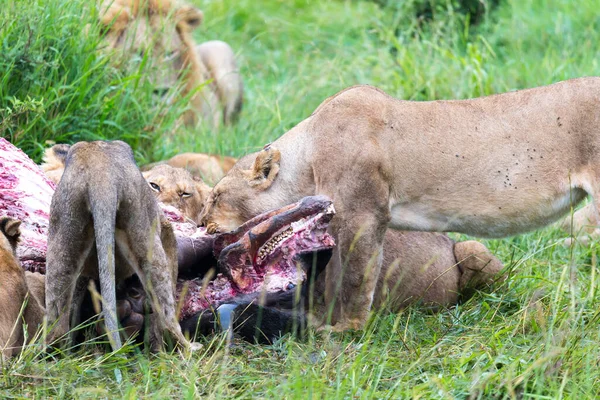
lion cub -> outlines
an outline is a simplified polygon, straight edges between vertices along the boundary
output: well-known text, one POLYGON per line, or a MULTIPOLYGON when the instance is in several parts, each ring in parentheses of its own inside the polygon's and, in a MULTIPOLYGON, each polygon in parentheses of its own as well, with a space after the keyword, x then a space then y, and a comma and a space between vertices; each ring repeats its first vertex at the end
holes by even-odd
POLYGON ((7 358, 17 354, 25 342, 24 323, 26 327, 28 340, 34 338, 38 328, 42 324, 45 312, 42 304, 43 286, 40 294, 39 285, 35 284, 42 275, 30 273, 26 274, 19 262, 15 253, 20 234, 20 221, 9 217, 1 217, 0 222, 0 348, 2 357, 7 358))
POLYGON ((211 188, 198 178, 193 178, 189 172, 181 168, 174 168, 165 164, 156 166, 142 174, 154 192, 158 201, 164 204, 173 206, 178 209, 188 218, 198 225, 199 222, 199 216, 204 206, 204 202, 210 192, 211 188))
POLYGON ((175 237, 172 228, 162 213, 153 194, 136 166, 131 148, 122 141, 97 142, 79 142, 71 147, 66 157, 66 168, 51 202, 47 260, 46 287, 46 302, 51 342, 59 339, 77 324, 80 306, 88 280, 99 278, 103 303, 103 315, 113 350, 121 347, 116 314, 116 284, 137 273, 152 303, 154 312, 152 321, 151 346, 154 351, 162 348, 164 331, 168 332, 175 343, 189 349, 189 343, 183 336, 177 320, 174 295, 177 272, 177 254, 175 237))

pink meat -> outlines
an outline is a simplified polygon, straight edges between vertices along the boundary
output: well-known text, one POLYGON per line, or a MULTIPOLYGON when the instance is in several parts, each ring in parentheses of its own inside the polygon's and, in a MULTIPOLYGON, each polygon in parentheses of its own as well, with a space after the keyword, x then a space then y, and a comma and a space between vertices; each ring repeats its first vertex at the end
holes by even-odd
MULTIPOLYGON (((50 204, 56 186, 47 179, 42 170, 23 152, 4 139, 0 137, 0 216, 8 216, 21 220, 21 242, 17 249, 17 255, 26 270, 45 273, 50 204)), ((244 279, 250 279, 251 285, 244 287, 219 272, 213 280, 206 283, 200 278, 187 281, 179 280, 177 287, 179 296, 184 295, 182 306, 181 319, 187 318, 199 311, 219 305, 241 294, 248 294, 263 291, 274 292, 284 290, 304 279, 303 271, 299 271, 293 260, 293 254, 303 249, 318 247, 319 239, 324 246, 333 246, 331 239, 317 237, 309 229, 276 251, 270 258, 259 265, 253 264, 243 271, 244 279)), ((185 219, 181 212, 176 208, 159 203, 165 215, 172 223, 176 236, 199 243, 208 238, 205 228, 199 227, 185 219)), ((268 220, 271 215, 266 213, 263 219, 268 220)), ((316 227, 324 230, 322 225, 316 227)))
POLYGON ((45 272, 45 259, 47 248, 50 202, 56 186, 47 179, 42 170, 23 152, 4 139, 0 137, 0 216, 7 216, 21 220, 21 242, 17 249, 17 254, 24 268, 33 271, 45 272))

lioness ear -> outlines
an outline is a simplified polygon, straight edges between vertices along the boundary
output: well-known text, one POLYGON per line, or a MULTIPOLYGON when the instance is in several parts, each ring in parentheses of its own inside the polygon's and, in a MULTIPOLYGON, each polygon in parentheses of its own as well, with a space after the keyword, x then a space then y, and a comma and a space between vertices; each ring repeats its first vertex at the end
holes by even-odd
POLYGON ((247 171, 247 177, 248 175, 250 185, 258 189, 265 189, 270 186, 279 172, 281 155, 279 150, 271 146, 268 146, 258 153, 251 171, 247 171))
POLYGON ((129 22, 130 18, 130 13, 128 9, 118 5, 112 4, 106 11, 102 16, 100 20, 102 26, 101 28, 101 32, 103 35, 109 32, 121 32, 125 30, 129 22))
POLYGON ((191 31, 198 27, 203 21, 203 12, 197 8, 192 6, 183 6, 176 11, 177 20, 187 25, 187 29, 191 31))

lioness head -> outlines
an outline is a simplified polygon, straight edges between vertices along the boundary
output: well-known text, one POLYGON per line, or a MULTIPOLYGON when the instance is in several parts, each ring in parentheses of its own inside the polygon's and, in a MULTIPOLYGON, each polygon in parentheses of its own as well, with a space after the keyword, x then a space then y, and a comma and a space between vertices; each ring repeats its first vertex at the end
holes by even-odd
POLYGON ((220 180, 209 195, 201 217, 201 224, 207 227, 208 233, 231 231, 246 221, 267 210, 279 208, 296 200, 288 201, 270 190, 279 173, 281 154, 279 150, 271 146, 267 146, 261 151, 243 158, 231 169, 227 175, 220 180))
POLYGON ((193 43, 190 32, 199 26, 203 19, 203 13, 193 6, 182 4, 174 0, 105 0, 101 9, 101 23, 106 44, 109 48, 121 50, 125 66, 136 69, 145 58, 150 67, 146 69, 146 78, 151 80, 157 94, 164 95, 176 85, 182 71, 186 69, 188 63, 197 62, 193 43))
POLYGON ((142 174, 155 193, 157 200, 165 204, 173 206, 180 210, 184 215, 192 220, 196 223, 199 223, 199 219, 204 203, 210 192, 210 188, 200 180, 195 178, 186 170, 179 168, 174 168, 168 165, 159 165, 142 174))

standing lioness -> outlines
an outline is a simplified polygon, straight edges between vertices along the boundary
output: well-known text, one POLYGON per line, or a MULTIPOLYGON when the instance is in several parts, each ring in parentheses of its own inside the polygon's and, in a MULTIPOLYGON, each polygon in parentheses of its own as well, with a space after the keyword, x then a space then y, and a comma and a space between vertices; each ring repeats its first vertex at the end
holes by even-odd
POLYGON ((323 194, 333 198, 337 214, 330 224, 338 245, 327 269, 326 298, 336 302, 331 322, 339 329, 362 327, 369 312, 381 264, 382 241, 387 227, 406 230, 453 231, 487 237, 502 237, 532 230, 554 222, 589 193, 597 206, 600 195, 600 78, 580 78, 542 87, 469 100, 417 102, 398 100, 371 86, 359 86, 346 89, 322 103, 313 114, 262 151, 245 157, 214 187, 203 214, 203 222, 212 230, 227 230, 266 210, 280 207, 308 195, 323 194))

